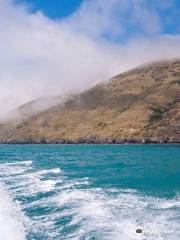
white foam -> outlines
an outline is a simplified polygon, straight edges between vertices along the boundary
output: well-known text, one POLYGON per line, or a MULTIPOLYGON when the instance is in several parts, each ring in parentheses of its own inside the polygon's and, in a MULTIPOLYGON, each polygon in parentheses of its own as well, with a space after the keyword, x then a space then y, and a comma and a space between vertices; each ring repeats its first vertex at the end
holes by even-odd
POLYGON ((39 171, 39 172, 36 173, 39 175, 43 175, 51 173, 56 174, 57 174, 61 173, 61 169, 59 168, 53 168, 55 169, 51 169, 47 170, 47 169, 39 171))
POLYGON ((57 203, 61 206, 66 206, 71 209, 69 211, 73 217, 73 219, 69 225, 75 225, 79 224, 81 232, 79 231, 75 234, 73 239, 89 239, 88 237, 94 232, 98 239, 109 240, 134 240, 138 239, 153 240, 179 240, 178 229, 178 220, 176 217, 176 213, 170 210, 165 210, 161 208, 157 208, 157 202, 162 205, 170 201, 171 205, 174 200, 159 199, 148 197, 144 197, 130 191, 127 193, 120 192, 115 196, 110 196, 101 190, 100 189, 92 190, 85 190, 69 189, 61 192, 56 199, 57 203), (136 228, 143 228, 143 234, 136 234, 136 228))
POLYGON ((53 190, 55 186, 56 182, 57 181, 51 180, 47 180, 45 181, 41 181, 37 184, 36 188, 37 186, 37 192, 48 192, 53 190))
POLYGON ((17 166, 15 166, 11 167, 13 166, 9 167, 5 166, 0 168, 1 169, 1 173, 0 174, 1 176, 3 171, 3 174, 9 176, 14 175, 18 175, 23 173, 28 170, 26 169, 28 168, 24 168, 17 166))
POLYGON ((165 209, 176 208, 180 208, 180 199, 178 202, 178 198, 177 200, 172 200, 164 201, 160 201, 157 203, 157 207, 160 208, 165 209))
POLYGON ((26 238, 26 234, 23 226, 22 223, 19 218, 20 218, 21 213, 19 211, 16 205, 10 198, 7 194, 2 186, 0 184, 0 239, 5 240, 25 240, 26 238))
POLYGON ((0 164, 0 171, 1 171, 0 175, 4 174, 5 175, 9 176, 14 175, 18 175, 23 173, 30 169, 30 165, 32 165, 32 161, 23 161, 19 162, 11 162, 0 164))
MULTIPOLYGON (((8 185, 12 193, 19 196, 30 196, 34 194, 56 190, 48 197, 44 197, 34 201, 22 204, 22 209, 38 207, 52 207, 52 212, 35 216, 33 220, 37 229, 49 229, 45 233, 48 239, 65 239, 70 240, 91 239, 92 236, 96 236, 97 239, 106 240, 170 240, 179 240, 180 238, 178 231, 179 229, 177 213, 180 206, 180 199, 177 197, 171 200, 144 196, 136 191, 129 189, 109 189, 93 188, 92 190, 89 178, 75 179, 73 180, 61 175, 61 168, 46 169, 32 172, 31 162, 23 164, 20 162, 12 164, 1 164, 0 169, 2 173, 0 177, 4 174, 4 179, 8 179, 8 185), (63 235, 63 229, 69 227, 75 229, 63 235), (69 220, 61 225, 55 223, 64 218, 69 220), (143 234, 136 234, 136 228, 143 228, 143 234), (11 173, 18 170, 15 174, 11 173)), ((8 231, 13 228, 13 238, 5 236, 2 240, 25 240, 25 234, 21 222, 17 216, 19 215, 14 208, 14 204, 10 200, 10 204, 5 206, 4 202, 8 204, 6 198, 10 198, 4 192, 0 193, 0 216, 7 216, 4 221, 11 222, 7 224, 8 231), (9 209, 3 213, 2 209, 9 209)), ((0 234, 2 230, 3 220, 0 227, 0 234)))
POLYGON ((63 190, 73 188, 80 186, 86 186, 90 184, 90 181, 89 183, 88 178, 84 178, 80 180, 77 180, 67 181, 58 189, 63 190))
POLYGON ((22 161, 11 163, 9 164, 14 165, 32 165, 32 160, 28 160, 26 161, 22 161))
POLYGON ((20 196, 28 196, 43 192, 48 192, 53 190, 54 189, 57 182, 54 180, 41 180, 38 178, 30 178, 32 179, 28 179, 26 183, 25 180, 23 183, 18 185, 18 183, 14 185, 14 189, 12 189, 12 191, 14 194, 18 194, 20 196))
POLYGON ((0 164, 0 166, 3 166, 8 165, 6 166, 10 165, 8 166, 21 165, 32 165, 32 161, 30 160, 26 161, 21 161, 11 162, 7 162, 3 164, 0 164))

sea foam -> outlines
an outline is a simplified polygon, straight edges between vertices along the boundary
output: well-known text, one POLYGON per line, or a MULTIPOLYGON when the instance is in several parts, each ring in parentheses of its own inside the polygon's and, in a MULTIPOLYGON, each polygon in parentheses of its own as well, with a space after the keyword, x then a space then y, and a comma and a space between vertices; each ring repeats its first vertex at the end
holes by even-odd
POLYGON ((180 199, 178 195, 172 199, 160 198, 142 194, 140 191, 132 189, 109 188, 93 187, 92 181, 89 177, 79 178, 78 177, 73 179, 65 175, 64 168, 61 175, 61 168, 42 169, 36 168, 34 163, 32 168, 31 162, 14 162, 16 163, 0 164, 0 180, 5 181, 5 186, 0 186, 0 240, 26 240, 26 231, 30 239, 39 239, 88 240, 92 239, 111 240, 176 240, 180 239, 179 231, 179 218, 178 214, 180 205, 180 199), (20 203, 21 211, 11 198, 11 195, 22 200, 20 203), (27 219, 27 211, 31 213, 30 217, 23 227, 24 220, 23 212, 27 219), (140 234, 136 233, 136 228, 142 228, 144 233, 140 234), (22 201, 25 199, 29 199, 29 201, 22 201), (5 191, 6 186, 8 193, 5 191))
POLYGON ((5 240, 24 240, 26 239, 26 235, 25 230, 21 221, 21 213, 17 206, 9 196, 4 189, 4 188, 1 184, 0 186, 0 239, 5 240))

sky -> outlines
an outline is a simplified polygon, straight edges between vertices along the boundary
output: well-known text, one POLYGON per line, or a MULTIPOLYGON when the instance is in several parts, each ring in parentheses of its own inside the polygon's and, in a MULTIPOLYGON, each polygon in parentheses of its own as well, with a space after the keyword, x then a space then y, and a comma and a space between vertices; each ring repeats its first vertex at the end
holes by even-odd
MULTIPOLYGON (((136 5, 136 9, 137 13, 143 9, 145 11, 144 14, 147 14, 147 19, 144 18, 145 23, 143 24, 147 25, 151 20, 150 16, 153 16, 152 20, 158 25, 156 30, 164 34, 176 34, 180 33, 180 19, 179 15, 180 7, 180 1, 178 0, 135 0, 127 1, 131 6, 126 6, 127 10, 121 9, 125 12, 119 14, 120 10, 116 13, 119 15, 119 21, 125 21, 126 17, 128 17, 129 13, 128 11, 132 11, 134 5, 136 5)), ((78 10, 82 5, 88 2, 92 2, 94 6, 96 1, 90 0, 89 1, 83 0, 16 0, 16 2, 25 4, 29 5, 29 10, 32 12, 42 11, 44 15, 54 20, 62 19, 69 16, 78 10)), ((138 27, 134 28, 130 26, 126 26, 127 28, 123 35, 127 35, 126 40, 135 34, 144 34, 147 30, 138 27), (142 31, 145 30, 145 32, 142 31)), ((116 1, 112 0, 116 5, 120 4, 119 8, 123 8, 122 6, 126 1, 124 0, 116 1)), ((101 1, 97 0, 97 2, 101 2, 100 5, 106 6, 107 2, 111 2, 108 0, 101 1)), ((121 34, 121 39, 120 36, 117 40, 121 40, 123 34, 121 34)), ((115 15, 117 10, 113 9, 115 15)), ((108 4, 112 6, 114 4, 108 4)), ((141 18, 141 15, 138 16, 141 18)))
POLYGON ((149 61, 159 60, 180 57, 180 0, 0 0, 0 87, 0 119, 6 118, 9 112, 22 104, 38 97, 57 96, 80 92, 94 85, 99 82, 110 78, 115 75, 149 61))
POLYGON ((50 18, 55 19, 59 19, 64 17, 68 17, 70 15, 79 8, 83 1, 84 0, 17 0, 16 3, 28 4, 32 12, 41 11, 47 16, 50 18))

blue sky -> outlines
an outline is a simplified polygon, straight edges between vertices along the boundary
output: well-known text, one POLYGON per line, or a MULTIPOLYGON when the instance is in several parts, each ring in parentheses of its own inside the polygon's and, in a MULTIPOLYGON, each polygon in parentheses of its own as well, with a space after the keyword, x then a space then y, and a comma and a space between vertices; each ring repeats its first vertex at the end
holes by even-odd
MULTIPOLYGON (((104 9, 104 16, 99 15, 99 18, 96 22, 93 18, 94 24, 94 25, 98 25, 101 20, 100 19, 110 18, 112 17, 111 26, 110 25, 107 29, 101 31, 102 36, 105 36, 106 39, 110 39, 116 42, 120 42, 122 43, 134 37, 141 36, 164 35, 168 34, 175 35, 180 33, 180 0, 143 0, 127 1, 119 0, 119 6, 116 1, 117 8, 111 6, 114 4, 109 4, 112 0, 97 0, 101 4, 100 8, 104 9), (117 25, 115 32, 117 32, 112 34, 111 27, 113 28, 117 25), (108 3, 109 5, 109 10, 112 7, 112 12, 108 12, 108 3), (126 2, 130 5, 125 7, 125 6, 126 2)), ((87 5, 86 13, 90 20, 91 14, 94 18, 95 10, 97 16, 98 10, 98 6, 93 8, 91 5, 98 5, 96 1, 88 0, 14 0, 20 3, 24 3, 29 5, 32 12, 41 11, 50 18, 55 20, 64 18, 69 17, 74 13, 78 11, 82 5, 87 5), (91 9, 88 12, 88 7, 91 9)), ((81 27, 86 33, 91 27, 91 36, 92 34, 92 27, 86 26, 87 18, 83 17, 81 20, 81 27)), ((103 24, 100 24, 99 29, 101 28, 103 24)), ((88 24, 90 25, 88 19, 88 24)), ((79 28, 79 24, 77 23, 77 24, 79 28)))
POLYGON ((17 2, 24 3, 31 5, 33 11, 41 10, 45 15, 53 19, 57 19, 71 15, 81 4, 83 0, 17 0, 17 2))

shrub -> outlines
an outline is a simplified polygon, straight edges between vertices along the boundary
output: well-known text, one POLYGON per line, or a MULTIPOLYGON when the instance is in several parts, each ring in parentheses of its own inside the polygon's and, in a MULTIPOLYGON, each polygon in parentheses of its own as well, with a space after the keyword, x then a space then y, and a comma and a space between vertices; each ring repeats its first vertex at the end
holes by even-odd
POLYGON ((159 108, 152 108, 154 109, 150 109, 153 111, 149 117, 149 123, 151 124, 158 121, 162 119, 164 111, 165 110, 163 110, 159 108))

